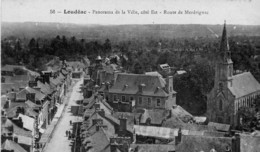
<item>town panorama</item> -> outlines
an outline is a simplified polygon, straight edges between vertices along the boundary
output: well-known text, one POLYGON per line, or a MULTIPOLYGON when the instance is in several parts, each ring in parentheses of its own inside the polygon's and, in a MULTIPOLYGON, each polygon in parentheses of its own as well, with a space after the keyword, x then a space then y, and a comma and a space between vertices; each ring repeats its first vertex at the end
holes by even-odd
MULTIPOLYGON (((1 41, 1 152, 259 152, 260 147, 260 41, 259 26, 230 25, 224 21, 218 25, 198 25, 194 24, 178 25, 155 24, 151 25, 80 25, 72 24, 31 22, 19 23, 3 23, 1 41)), ((64 10, 67 14, 80 13, 86 14, 87 10, 79 10, 73 11, 64 10)))

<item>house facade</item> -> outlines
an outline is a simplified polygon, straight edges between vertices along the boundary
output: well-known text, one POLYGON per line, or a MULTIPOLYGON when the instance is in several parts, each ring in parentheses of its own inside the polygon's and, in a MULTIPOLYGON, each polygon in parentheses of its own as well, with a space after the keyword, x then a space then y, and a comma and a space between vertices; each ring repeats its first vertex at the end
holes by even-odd
POLYGON ((170 76, 166 78, 166 80, 159 76, 154 75, 134 74, 121 73, 117 75, 117 76, 114 82, 105 84, 104 94, 109 103, 112 104, 115 109, 119 111, 129 112, 132 111, 132 108, 159 109, 170 109, 174 105, 176 105, 176 93, 173 89, 173 78, 170 76))
POLYGON ((255 98, 260 95, 260 85, 254 77, 250 72, 245 72, 237 75, 233 75, 233 63, 231 59, 231 53, 229 49, 228 39, 227 38, 226 25, 224 25, 220 48, 215 67, 215 80, 214 87, 208 95, 207 106, 207 114, 209 121, 228 124, 235 126, 239 125, 238 111, 240 107, 252 107, 255 103, 255 98))

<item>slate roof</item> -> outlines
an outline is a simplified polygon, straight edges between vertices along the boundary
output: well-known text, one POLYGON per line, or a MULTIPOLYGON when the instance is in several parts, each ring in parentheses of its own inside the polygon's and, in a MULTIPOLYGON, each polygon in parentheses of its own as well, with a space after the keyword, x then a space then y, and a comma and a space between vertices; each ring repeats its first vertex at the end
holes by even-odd
POLYGON ((48 83, 43 84, 42 82, 38 81, 37 80, 37 85, 41 90, 44 94, 48 95, 53 93, 54 92, 54 88, 53 90, 48 83))
POLYGON ((146 75, 150 75, 157 76, 163 77, 162 76, 159 72, 155 71, 151 71, 153 72, 145 72, 146 75))
POLYGON ((26 104, 31 108, 38 108, 42 106, 40 105, 38 105, 33 102, 29 100, 28 100, 24 103, 26 104))
POLYGON ((127 126, 130 131, 133 132, 133 126, 135 125, 135 121, 139 119, 141 114, 139 113, 123 112, 115 112, 111 115, 118 119, 122 116, 127 119, 127 126))
POLYGON ((120 73, 119 75, 118 73, 116 80, 114 84, 109 90, 110 93, 130 94, 137 94, 149 96, 154 96, 167 97, 168 95, 168 93, 164 90, 165 86, 166 85, 164 80, 161 77, 157 76, 141 74, 132 74, 120 73), (139 91, 139 85, 142 85, 140 84, 144 84, 143 91, 141 94, 139 91))
POLYGON ((232 86, 228 86, 232 94, 237 98, 238 98, 251 94, 251 93, 260 92, 260 85, 259 83, 250 72, 245 72, 240 74, 232 76, 232 86))
POLYGON ((144 113, 142 115, 141 113, 140 123, 147 123, 145 122, 149 119, 151 120, 151 124, 161 125, 163 121, 167 118, 168 115, 169 117, 169 112, 168 110, 160 109, 144 109, 144 113))
POLYGON ((230 146, 231 149, 232 143, 232 138, 228 137, 217 137, 201 136, 197 136, 189 135, 187 136, 182 136, 182 140, 180 144, 176 146, 176 151, 184 152, 201 151, 208 152, 212 149, 214 148, 217 152, 223 152, 225 151, 227 146, 230 146))
POLYGON ((2 151, 3 150, 8 150, 9 151, 13 150, 15 152, 28 152, 23 148, 19 145, 19 144, 15 142, 10 140, 6 140, 1 146, 2 151))
POLYGON ((134 130, 135 134, 143 136, 154 137, 158 138, 171 139, 175 139, 175 135, 177 130, 172 129, 163 127, 146 126, 136 125, 134 125, 134 130))
POLYGON ((214 127, 219 131, 225 131, 226 132, 230 130, 230 125, 226 124, 224 124, 213 122, 209 122, 208 125, 210 127, 214 127))
POLYGON ((8 90, 8 92, 11 92, 13 88, 15 92, 18 92, 20 88, 25 88, 28 84, 28 82, 17 82, 15 83, 1 83, 1 92, 2 94, 6 94, 8 90))
POLYGON ((92 147, 87 151, 92 152, 99 152, 103 151, 102 152, 106 149, 108 150, 105 151, 109 152, 108 151, 110 152, 110 149, 109 148, 107 149, 107 145, 108 147, 110 143, 109 139, 106 134, 104 130, 105 129, 99 129, 101 130, 97 132, 91 136, 87 138, 83 141, 83 143, 87 143, 88 144, 84 147, 92 147))
POLYGON ((27 100, 26 99, 26 94, 29 93, 35 93, 35 96, 36 100, 43 100, 46 96, 46 95, 35 89, 27 86, 26 88, 17 93, 17 99, 27 100))
POLYGON ((193 116, 188 112, 180 106, 178 104, 177 106, 173 106, 171 109, 171 115, 179 118, 184 122, 188 122, 189 120, 193 119, 193 116))
POLYGON ((132 149, 136 152, 164 152, 175 151, 175 145, 171 144, 131 144, 130 147, 132 149))
POLYGON ((27 131, 24 129, 17 126, 17 125, 7 118, 8 119, 2 119, 1 121, 1 132, 3 133, 2 131, 7 131, 7 130, 14 133, 15 134, 21 136, 28 137, 32 137, 32 133, 31 131, 27 131))
POLYGON ((25 66, 19 65, 5 65, 1 67, 1 71, 10 71, 10 72, 14 71, 15 68, 24 69, 25 69, 25 66))
POLYGON ((178 119, 174 119, 172 118, 170 119, 165 121, 162 126, 165 127, 176 129, 180 128, 184 130, 197 131, 217 131, 217 130, 214 126, 202 125, 187 123, 181 123, 183 122, 178 119))
POLYGON ((19 107, 23 107, 25 110, 25 115, 32 116, 30 117, 35 117, 39 114, 35 112, 29 105, 24 102, 18 102, 20 103, 16 102, 17 103, 12 102, 11 105, 11 107, 7 109, 6 108, 6 113, 7 117, 11 118, 16 117, 16 112, 18 108, 19 107))

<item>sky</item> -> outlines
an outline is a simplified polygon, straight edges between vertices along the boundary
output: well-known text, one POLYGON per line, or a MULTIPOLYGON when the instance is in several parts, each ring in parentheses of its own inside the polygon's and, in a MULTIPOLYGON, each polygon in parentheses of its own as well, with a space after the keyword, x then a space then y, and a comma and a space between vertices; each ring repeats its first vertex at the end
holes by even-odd
POLYGON ((228 24, 256 25, 260 25, 260 0, 2 0, 1 18, 3 22, 56 22, 65 23, 88 24, 116 25, 121 24, 223 24, 225 19, 228 24), (64 10, 69 10, 73 11, 77 10, 86 11, 88 14, 64 14, 64 10), (93 14, 93 10, 98 11, 112 11, 113 13, 117 10, 121 13, 119 14, 93 14), (202 15, 194 14, 185 14, 185 10, 192 11, 206 12, 202 15), (134 14, 128 14, 126 10, 134 10, 138 11, 140 15, 134 14), (177 14, 164 14, 165 9, 167 11, 177 12, 177 14), (144 10, 149 11, 150 14, 140 14, 144 10), (151 10, 155 10, 159 14, 151 14, 151 10), (51 10, 55 10, 55 14, 50 13, 51 10), (126 14, 122 14, 122 10, 126 12, 126 14), (178 14, 179 11, 183 12, 182 14, 178 14))

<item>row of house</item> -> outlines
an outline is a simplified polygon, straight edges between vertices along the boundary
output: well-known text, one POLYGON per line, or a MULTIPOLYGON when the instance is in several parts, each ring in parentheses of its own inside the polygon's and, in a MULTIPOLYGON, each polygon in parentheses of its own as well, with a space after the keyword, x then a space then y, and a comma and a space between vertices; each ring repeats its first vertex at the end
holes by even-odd
POLYGON ((2 80, 4 79, 1 84, 1 113, 2 111, 1 124, 2 150, 26 151, 29 152, 35 149, 39 148, 39 144, 37 144, 48 127, 53 119, 59 105, 63 103, 63 100, 66 95, 68 88, 71 84, 71 73, 67 65, 63 64, 59 69, 44 71, 42 71, 39 73, 31 71, 22 66, 7 65, 2 67, 2 80), (18 69, 24 72, 16 73, 14 69, 18 69), (24 75, 18 75, 22 73, 24 75), (12 81, 15 79, 17 81, 12 81))

